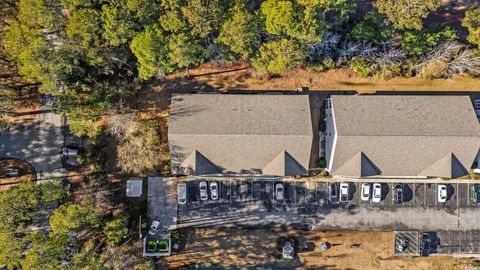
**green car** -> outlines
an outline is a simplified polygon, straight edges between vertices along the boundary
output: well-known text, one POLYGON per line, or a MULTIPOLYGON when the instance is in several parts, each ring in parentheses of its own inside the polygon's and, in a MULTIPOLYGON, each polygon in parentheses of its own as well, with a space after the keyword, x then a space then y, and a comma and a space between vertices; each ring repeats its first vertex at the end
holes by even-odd
POLYGON ((472 198, 475 203, 480 203, 480 184, 475 184, 471 187, 472 193, 472 198))

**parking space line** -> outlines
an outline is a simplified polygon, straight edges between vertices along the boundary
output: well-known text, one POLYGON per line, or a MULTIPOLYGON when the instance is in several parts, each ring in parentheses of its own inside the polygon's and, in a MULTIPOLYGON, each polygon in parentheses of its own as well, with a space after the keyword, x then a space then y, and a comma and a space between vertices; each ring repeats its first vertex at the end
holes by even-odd
POLYGON ((459 193, 459 185, 460 184, 456 183, 456 189, 453 191, 457 193, 455 195, 456 199, 456 204, 458 210, 459 207, 459 195, 458 197, 459 193))
POLYGON ((471 184, 467 183, 467 206, 471 205, 470 204, 470 196, 469 198, 470 194, 470 185, 471 184))
POLYGON ((315 183, 315 204, 318 204, 318 187, 319 183, 317 183, 319 182, 315 183))
POLYGON ((413 183, 413 191, 412 189, 413 193, 412 198, 413 202, 413 206, 417 205, 416 204, 416 200, 415 202, 416 198, 416 193, 415 195, 416 191, 415 193, 416 187, 416 183, 413 183))
POLYGON ((423 183, 424 197, 424 206, 428 206, 427 203, 426 189, 427 187, 426 186, 428 185, 424 184, 423 183))
MULTIPOLYGON (((437 204, 437 200, 438 202, 437 196, 436 196, 435 197, 434 202, 434 206, 438 205, 437 204)), ((434 191, 437 191, 438 187, 437 185, 439 184, 435 183, 434 186, 434 191)), ((435 193, 435 195, 436 195, 438 194, 435 193)))
POLYGON ((229 199, 231 205, 232 203, 232 182, 230 179, 229 184, 229 199))

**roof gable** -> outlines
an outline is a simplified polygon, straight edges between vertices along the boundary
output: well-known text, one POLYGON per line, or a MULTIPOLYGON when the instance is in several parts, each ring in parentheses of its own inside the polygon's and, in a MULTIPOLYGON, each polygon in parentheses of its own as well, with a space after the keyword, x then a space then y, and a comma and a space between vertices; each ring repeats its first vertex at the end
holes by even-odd
POLYGON ((299 175, 303 175, 307 173, 307 170, 286 151, 285 150, 271 160, 262 170, 262 174, 267 175, 288 176, 299 175))
POLYGON ((432 176, 455 178, 459 177, 464 176, 469 173, 466 168, 465 168, 453 153, 449 153, 442 158, 436 161, 430 166, 421 172, 421 175, 432 176))
POLYGON ((221 170, 213 163, 198 151, 194 150, 181 164, 180 169, 183 173, 180 174, 191 175, 199 175, 210 174, 221 173, 221 170))
POLYGON ((339 168, 336 170, 336 174, 341 175, 354 176, 361 177, 372 176, 381 174, 380 170, 377 167, 364 153, 360 151, 354 155, 339 168))

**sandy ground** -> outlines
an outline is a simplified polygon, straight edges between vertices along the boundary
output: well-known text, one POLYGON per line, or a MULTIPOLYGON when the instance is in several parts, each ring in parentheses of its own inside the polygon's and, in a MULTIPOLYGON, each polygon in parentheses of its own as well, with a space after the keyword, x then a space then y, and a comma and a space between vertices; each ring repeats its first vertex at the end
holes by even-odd
POLYGON ((183 252, 165 258, 164 262, 168 263, 168 269, 178 269, 190 265, 209 265, 230 266, 267 265, 275 267, 285 267, 289 269, 323 269, 327 270, 340 269, 362 270, 367 269, 407 269, 411 270, 422 269, 433 269, 440 270, 463 269, 471 263, 471 259, 462 259, 441 256, 421 257, 412 258, 408 257, 393 257, 393 232, 354 232, 340 231, 322 232, 288 231, 257 229, 247 230, 197 229, 189 238, 187 246, 183 252), (315 242, 315 250, 311 252, 300 253, 297 262, 286 262, 277 258, 276 245, 277 239, 283 236, 293 236, 300 242, 315 242), (325 252, 320 251, 319 247, 322 242, 328 242, 332 244, 331 248, 325 252), (362 246, 356 249, 350 249, 349 246, 354 243, 362 246))

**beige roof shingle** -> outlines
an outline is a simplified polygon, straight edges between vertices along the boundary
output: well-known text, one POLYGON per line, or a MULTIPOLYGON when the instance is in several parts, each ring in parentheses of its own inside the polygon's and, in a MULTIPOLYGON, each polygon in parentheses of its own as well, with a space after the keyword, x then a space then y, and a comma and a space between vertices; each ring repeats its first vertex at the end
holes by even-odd
POLYGON ((480 147, 480 127, 469 96, 404 96, 390 95, 388 96, 332 96, 332 102, 337 132, 337 141, 331 169, 332 174, 350 176, 362 176, 360 162, 351 162, 353 157, 361 153, 377 168, 381 175, 396 176, 433 176, 456 177, 464 175, 473 162, 480 147), (447 163, 451 163, 447 168, 443 168, 447 163))
POLYGON ((173 94, 172 100, 168 135, 172 169, 172 174, 184 174, 186 170, 191 173, 202 174, 197 172, 211 172, 214 165, 221 173, 244 174, 268 174, 281 175, 285 173, 298 172, 307 173, 310 157, 313 135, 309 102, 309 97, 305 95, 247 95, 213 94, 173 94), (190 162, 192 153, 200 153, 207 162, 190 162), (186 163, 190 164, 208 164, 208 168, 192 168, 185 170, 186 163), (272 164, 273 160, 280 164, 272 164))

